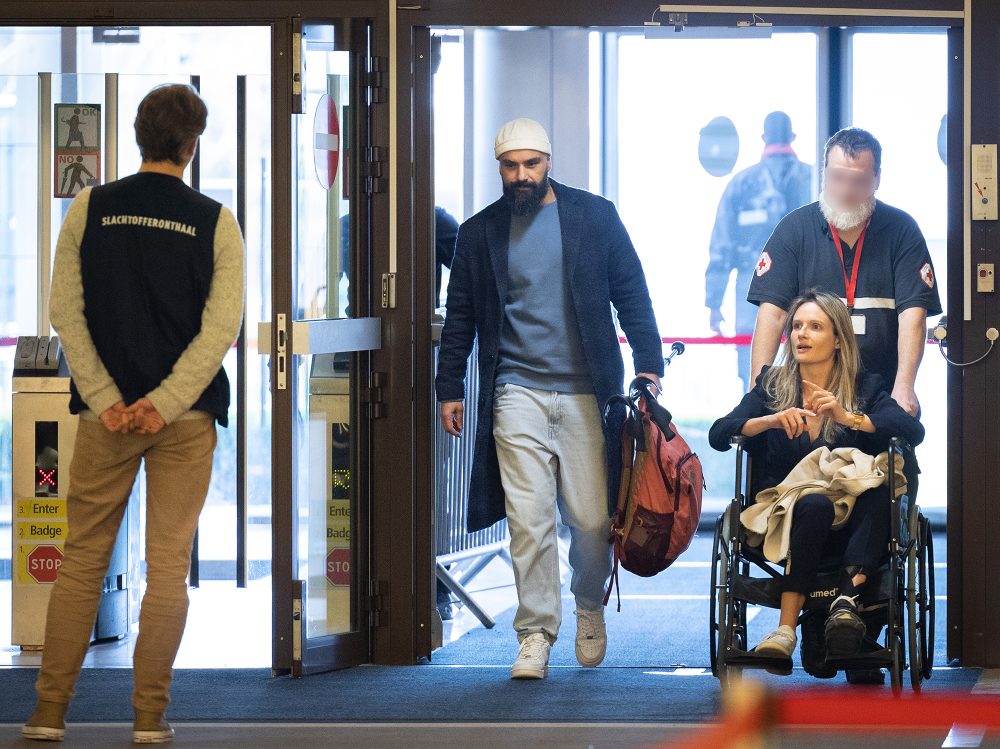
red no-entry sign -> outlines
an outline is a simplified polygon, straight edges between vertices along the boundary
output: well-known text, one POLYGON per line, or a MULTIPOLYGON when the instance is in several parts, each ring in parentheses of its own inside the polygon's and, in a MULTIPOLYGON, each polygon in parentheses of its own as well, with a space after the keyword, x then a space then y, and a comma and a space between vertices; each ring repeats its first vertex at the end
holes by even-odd
POLYGON ((317 177, 321 185, 328 190, 332 187, 337 175, 341 145, 339 116, 336 102, 329 95, 325 94, 319 100, 314 119, 314 158, 317 177))

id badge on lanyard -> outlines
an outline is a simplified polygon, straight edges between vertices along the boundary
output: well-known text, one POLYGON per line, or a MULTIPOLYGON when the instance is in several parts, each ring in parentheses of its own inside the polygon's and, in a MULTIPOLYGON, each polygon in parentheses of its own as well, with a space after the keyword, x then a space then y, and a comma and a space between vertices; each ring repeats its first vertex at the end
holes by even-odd
POLYGON ((847 304, 851 316, 852 324, 855 335, 864 335, 866 331, 866 319, 864 315, 854 311, 855 295, 857 284, 860 261, 868 225, 867 223, 859 236, 852 266, 852 271, 849 278, 844 262, 844 258, 841 240, 838 231, 832 224, 829 224, 834 243, 841 261, 841 266, 844 276, 847 304))

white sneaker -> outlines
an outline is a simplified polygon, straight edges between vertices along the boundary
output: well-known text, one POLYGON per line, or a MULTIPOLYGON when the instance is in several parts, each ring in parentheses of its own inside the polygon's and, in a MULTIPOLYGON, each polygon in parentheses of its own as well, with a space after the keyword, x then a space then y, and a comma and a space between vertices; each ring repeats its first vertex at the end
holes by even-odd
POLYGON ((544 679, 548 673, 548 663, 551 647, 545 635, 541 633, 531 633, 521 641, 518 656, 511 668, 511 679, 544 679))
POLYGON ((772 655, 780 657, 790 657, 794 651, 797 644, 797 636, 795 630, 787 625, 781 625, 769 634, 756 646, 755 651, 759 654, 763 654, 772 655))
POLYGON ((783 667, 774 666, 766 668, 768 672, 779 675, 788 675, 792 672, 791 667, 791 656, 797 644, 797 637, 795 629, 787 625, 781 625, 765 637, 754 649, 757 654, 779 658, 788 658, 788 664, 783 667))
POLYGON ((577 628, 575 644, 576 657, 581 666, 588 667, 595 667, 603 661, 606 653, 607 639, 604 615, 604 606, 594 610, 577 609, 575 613, 577 618, 577 628))
POLYGON ((157 744, 172 741, 174 737, 174 730, 166 720, 162 717, 162 713, 157 713, 137 711, 137 716, 133 728, 133 743, 140 744, 157 744))
POLYGON ((24 724, 21 728, 21 733, 23 737, 31 740, 40 741, 63 742, 65 734, 65 729, 42 726, 35 726, 24 724))

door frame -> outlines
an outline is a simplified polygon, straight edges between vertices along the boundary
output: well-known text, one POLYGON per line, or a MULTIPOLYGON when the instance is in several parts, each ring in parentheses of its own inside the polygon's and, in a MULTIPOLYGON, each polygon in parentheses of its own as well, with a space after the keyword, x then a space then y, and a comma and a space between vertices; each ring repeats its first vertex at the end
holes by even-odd
POLYGON ((350 398, 352 525, 352 608, 358 629, 346 633, 312 638, 307 636, 305 582, 297 579, 299 501, 296 495, 297 447, 294 435, 298 383, 294 358, 310 328, 320 330, 336 328, 360 331, 357 318, 369 318, 372 313, 369 262, 372 252, 370 230, 375 202, 365 189, 368 171, 364 157, 371 145, 370 108, 366 105, 369 62, 369 27, 375 20, 358 15, 355 7, 350 15, 338 16, 332 5, 319 15, 283 19, 271 25, 273 183, 272 188, 272 295, 271 352, 279 352, 279 336, 283 336, 285 385, 279 387, 277 357, 271 356, 272 451, 272 672, 299 676, 367 663, 371 656, 372 627, 369 592, 371 561, 369 543, 371 502, 370 467, 370 424, 368 408, 361 403, 368 381, 373 351, 360 351, 351 355, 350 398), (342 154, 351 197, 350 319, 303 323, 297 320, 303 300, 296 299, 297 277, 295 243, 293 160, 297 158, 293 140, 293 118, 302 114, 302 97, 293 93, 295 39, 305 25, 340 25, 340 35, 349 37, 350 89, 349 151, 342 154), (284 329, 277 323, 283 315, 284 329))
MULTIPOLYGON (((271 146, 271 234, 272 314, 283 313, 292 321, 291 224, 291 62, 288 55, 294 19, 365 19, 372 22, 371 53, 387 71, 389 30, 386 25, 390 4, 375 0, 222 0, 208 4, 190 0, 169 3, 141 0, 118 7, 99 2, 63 0, 47 3, 28 3, 0 0, 0 24, 7 26, 79 27, 128 25, 149 26, 266 26, 271 28, 272 141, 271 146)), ((382 169, 387 158, 389 135, 387 81, 371 81, 376 93, 367 141, 376 149, 368 175, 380 183, 372 199, 368 230, 370 238, 364 257, 353 248, 355 267, 368 268, 367 283, 357 284, 372 315, 381 318, 384 349, 370 354, 370 370, 383 372, 391 385, 385 389, 386 416, 374 423, 366 442, 360 447, 362 474, 357 478, 367 483, 372 515, 393 520, 393 527, 374 533, 370 527, 362 529, 371 542, 368 564, 373 579, 375 569, 383 570, 378 579, 394 579, 393 592, 407 603, 394 606, 400 613, 389 619, 384 605, 381 628, 369 627, 363 661, 404 662, 389 644, 394 639, 409 642, 412 638, 412 618, 405 614, 412 586, 406 583, 411 546, 395 542, 400 528, 411 528, 414 519, 405 502, 400 503, 387 498, 412 496, 411 353, 409 303, 388 310, 370 303, 382 273, 387 272, 389 201, 382 169), (390 477, 376 471, 364 476, 371 455, 392 455, 398 458, 390 477), (383 565, 375 562, 381 555, 392 561, 383 565)), ((290 505, 292 404, 287 390, 272 401, 272 451, 274 476, 289 492, 272 496, 272 556, 279 550, 275 537, 289 538, 293 526, 290 505)), ((283 584, 273 592, 272 672, 289 673, 293 670, 291 626, 279 627, 277 621, 291 622, 291 584, 283 584)), ((271 575, 291 581, 291 558, 273 557, 271 575)), ((364 581, 362 620, 376 609, 377 596, 368 594, 369 579, 364 581)), ((271 350, 275 350, 277 331, 272 325, 271 350)), ((405 291, 398 296, 404 302, 410 297, 405 291)), ((390 590, 386 582, 381 592, 390 590)))
MULTIPOLYGON (((838 2, 835 9, 851 8, 852 16, 834 12, 833 5, 778 0, 768 5, 782 8, 784 12, 766 17, 777 27, 849 27, 856 26, 911 27, 925 26, 948 27, 949 51, 949 150, 966 156, 948 164, 948 318, 955 322, 969 319, 966 309, 970 234, 968 182, 968 149, 971 112, 969 74, 972 19, 962 17, 969 12, 971 0, 934 0, 928 1, 884 0, 875 12, 862 3, 838 2)), ((427 139, 421 130, 429 120, 417 103, 408 117, 404 116, 423 84, 416 72, 421 29, 469 27, 640 27, 649 19, 650 5, 633 0, 616 3, 591 0, 538 3, 533 0, 510 0, 505 4, 444 2, 431 6, 400 6, 396 23, 398 41, 396 63, 401 80, 411 79, 411 91, 400 90, 400 116, 396 122, 398 142, 422 142, 427 139)), ((964 520, 963 486, 967 484, 963 436, 964 397, 962 373, 950 368, 947 383, 949 416, 948 519, 948 660, 961 659, 971 645, 962 628, 963 620, 985 621, 987 613, 978 597, 964 597, 963 580, 969 567, 962 559, 963 537, 980 538, 982 531, 964 520)), ((430 205, 433 211, 433 169, 423 169, 400 154, 397 190, 412 201, 409 211, 401 203, 397 215, 414 219, 430 205)), ((734 26, 749 13, 730 13, 734 3, 704 2, 683 7, 698 26, 734 26), (711 7, 726 5, 725 11, 711 7)), ((414 231, 412 253, 420 275, 430 277, 416 280, 414 291, 433 289, 433 234, 414 231)), ((417 443, 432 444, 436 401, 431 384, 417 389, 417 443)), ((422 325, 418 322, 416 332, 415 372, 433 371, 432 348, 421 339, 422 325)), ((976 340, 972 350, 979 351, 981 332, 969 333, 966 326, 957 327, 951 349, 959 358, 966 342, 976 340)), ((433 477, 418 473, 417 495, 433 497, 433 477)), ((415 321, 428 316, 429 292, 416 297, 415 321)), ((839 103, 819 112, 825 124, 840 107, 839 103)), ((423 557, 413 558, 418 574, 424 567, 423 557)), ((971 644, 979 658, 984 646, 978 641, 971 644)), ((828 93, 841 96, 840 89, 828 93)))

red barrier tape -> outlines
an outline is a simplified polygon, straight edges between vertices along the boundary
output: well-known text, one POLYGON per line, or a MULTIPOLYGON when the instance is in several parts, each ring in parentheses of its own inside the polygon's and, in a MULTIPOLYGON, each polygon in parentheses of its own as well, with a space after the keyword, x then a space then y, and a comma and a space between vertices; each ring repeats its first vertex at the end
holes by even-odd
POLYGON ((993 696, 946 693, 894 696, 864 689, 851 691, 819 688, 781 694, 764 692, 751 695, 749 702, 733 710, 719 722, 691 732, 678 740, 659 745, 661 749, 721 749, 748 745, 748 739, 760 738, 767 729, 818 729, 826 732, 861 731, 869 732, 928 729, 946 729, 956 725, 967 725, 1000 730, 1000 701, 993 696))
MULTIPOLYGON (((682 338, 678 337, 667 337, 661 338, 662 344, 671 344, 676 341, 680 341, 686 345, 710 345, 719 344, 742 345, 744 346, 752 344, 752 334, 744 334, 733 336, 721 336, 721 335, 706 337, 686 337, 682 338)), ((619 342, 623 344, 628 342, 625 336, 619 336, 619 342)))
MULTIPOLYGON (((693 337, 668 337, 660 338, 663 344, 671 344, 677 340, 687 345, 726 345, 749 346, 752 341, 752 335, 746 333, 745 335, 727 336, 693 337)), ((0 347, 15 346, 17 341, 16 337, 0 337, 0 347)), ((626 344, 628 340, 623 336, 618 336, 619 343, 626 344)), ((933 339, 928 339, 927 343, 938 343, 933 339)))
MULTIPOLYGON (((0 347, 5 347, 16 346, 17 341, 17 337, 0 337, 0 347)), ((248 340, 247 344, 249 349, 256 348, 256 339, 248 340)), ((237 348, 236 342, 234 342, 231 348, 237 348)))
POLYGON ((818 689, 796 694, 789 694, 778 697, 773 705, 776 724, 784 726, 807 726, 834 725, 838 726, 912 728, 949 727, 956 723, 1000 729, 1000 701, 996 697, 940 693, 920 695, 905 694, 897 698, 887 694, 874 694, 869 690, 859 690, 861 694, 830 689, 818 689))

